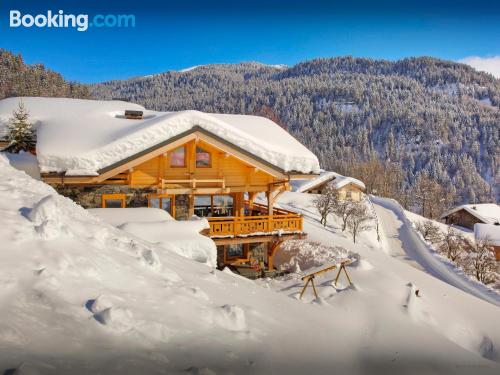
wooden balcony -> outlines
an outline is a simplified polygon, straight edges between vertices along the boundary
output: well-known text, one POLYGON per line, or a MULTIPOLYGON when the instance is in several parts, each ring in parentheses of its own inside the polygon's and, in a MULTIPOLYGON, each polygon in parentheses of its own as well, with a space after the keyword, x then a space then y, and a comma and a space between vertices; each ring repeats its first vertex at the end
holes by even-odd
POLYGON ((253 208, 251 216, 221 217, 212 217, 208 218, 210 226, 209 236, 213 238, 236 237, 259 236, 282 234, 298 234, 303 232, 303 219, 301 215, 290 211, 279 209, 275 209, 272 215, 265 215, 259 214, 267 207, 256 204, 253 208))

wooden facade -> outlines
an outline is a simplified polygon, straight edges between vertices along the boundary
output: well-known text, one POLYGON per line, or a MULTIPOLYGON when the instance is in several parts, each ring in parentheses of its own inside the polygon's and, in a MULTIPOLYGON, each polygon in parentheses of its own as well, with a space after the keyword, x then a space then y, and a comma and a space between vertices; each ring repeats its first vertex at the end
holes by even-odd
MULTIPOLYGON (((345 185, 340 188, 336 189, 339 195, 338 195, 340 200, 361 201, 363 197, 363 191, 360 187, 353 183, 348 183, 350 184, 345 185)), ((328 180, 318 185, 313 187, 307 191, 307 193, 314 194, 322 194, 327 185, 332 183, 332 180, 328 180)))
POLYGON ((181 220, 195 215, 207 218, 210 224, 209 236, 217 243, 219 251, 220 266, 231 265, 238 267, 245 265, 256 267, 256 260, 248 256, 248 244, 253 243, 264 245, 270 248, 258 260, 257 264, 262 270, 273 271, 273 258, 282 240, 289 238, 300 238, 304 236, 301 215, 288 211, 276 209, 274 203, 280 194, 289 189, 289 180, 295 176, 302 178, 309 176, 286 173, 236 147, 227 144, 222 140, 200 131, 195 131, 99 171, 99 176, 65 176, 53 174, 42 175, 43 180, 53 185, 82 187, 99 186, 113 186, 113 194, 102 194, 102 207, 125 207, 127 200, 127 189, 143 189, 148 192, 146 205, 167 210, 175 218, 181 220), (241 256, 227 256, 228 247, 236 248, 243 246, 241 256), (266 204, 256 204, 255 199, 260 192, 266 199, 266 204))
POLYGON ((474 224, 479 223, 485 223, 480 219, 473 215, 464 209, 462 209, 448 215, 444 217, 445 223, 449 225, 456 225, 473 230, 474 228, 474 224))

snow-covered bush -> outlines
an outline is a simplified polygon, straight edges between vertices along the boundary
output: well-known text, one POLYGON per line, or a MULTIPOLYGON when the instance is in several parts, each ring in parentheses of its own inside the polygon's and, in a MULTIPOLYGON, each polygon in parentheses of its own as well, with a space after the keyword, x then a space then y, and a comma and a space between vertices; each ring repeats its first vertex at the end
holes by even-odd
POLYGON ((467 255, 463 260, 463 265, 467 273, 475 277, 479 281, 485 284, 490 284, 497 281, 498 275, 496 272, 496 263, 494 250, 489 241, 485 240, 479 240, 474 243, 471 241, 466 241, 467 245, 467 255))
POLYGON ((424 239, 428 242, 435 244, 441 242, 442 238, 441 232, 438 226, 429 220, 421 220, 416 225, 416 230, 421 233, 424 239))
POLYGON ((329 263, 338 263, 342 260, 355 257, 357 255, 340 246, 327 246, 318 242, 299 240, 284 241, 281 249, 277 254, 275 258, 275 265, 284 270, 288 270, 294 272, 298 272, 323 265, 329 263))

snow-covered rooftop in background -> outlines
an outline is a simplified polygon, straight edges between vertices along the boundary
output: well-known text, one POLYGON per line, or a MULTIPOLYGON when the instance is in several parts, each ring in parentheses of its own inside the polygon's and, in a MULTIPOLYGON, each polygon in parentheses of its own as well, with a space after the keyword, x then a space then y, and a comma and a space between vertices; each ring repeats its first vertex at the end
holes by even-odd
POLYGON ((476 223, 474 226, 474 234, 476 240, 488 240, 492 245, 496 246, 500 246, 500 225, 488 224, 484 224, 476 223))
POLYGON ((500 223, 500 206, 496 204, 492 203, 485 203, 481 204, 469 204, 458 206, 447 212, 440 217, 443 218, 463 209, 479 219, 484 223, 489 224, 500 223))
POLYGON ((354 178, 341 175, 335 172, 327 171, 322 171, 319 176, 309 180, 299 180, 292 183, 293 189, 294 191, 302 193, 312 189, 323 184, 328 181, 332 181, 332 185, 335 189, 339 189, 351 183, 359 187, 364 190, 365 188, 364 183, 359 180, 354 178))
MULTIPOLYGON (((51 172, 64 172, 68 175, 96 175, 99 170, 136 154, 198 126, 236 146, 247 151, 286 172, 319 173, 319 162, 315 155, 277 124, 263 117, 245 115, 211 114, 196 111, 162 112, 150 111, 139 105, 120 101, 102 101, 60 98, 43 98, 27 97, 22 100, 38 130, 37 155, 42 173, 51 172), (122 117, 126 109, 144 111, 144 120, 129 120, 122 117)), ((9 98, 0 101, 0 128, 5 127, 21 98, 9 98)))

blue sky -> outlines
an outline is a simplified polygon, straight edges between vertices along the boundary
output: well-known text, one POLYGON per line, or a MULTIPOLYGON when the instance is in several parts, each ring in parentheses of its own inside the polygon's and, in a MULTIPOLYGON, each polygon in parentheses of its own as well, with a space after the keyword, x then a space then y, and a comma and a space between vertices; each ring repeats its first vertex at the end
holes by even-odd
POLYGON ((363 1, 280 1, 233 1, 85 0, 81 1, 65 0, 1 0, 0 5, 0 47, 22 54, 27 63, 41 63, 63 74, 66 79, 93 82, 144 75, 209 63, 255 61, 272 64, 293 64, 306 59, 347 55, 376 58, 395 59, 410 56, 428 55, 453 60, 458 60, 470 56, 489 57, 500 56, 500 2, 479 0, 473 1, 363 1), (9 11, 14 9, 34 15, 62 9, 65 14, 135 14, 136 28, 93 28, 81 33, 74 29, 36 28, 9 28, 9 11))

